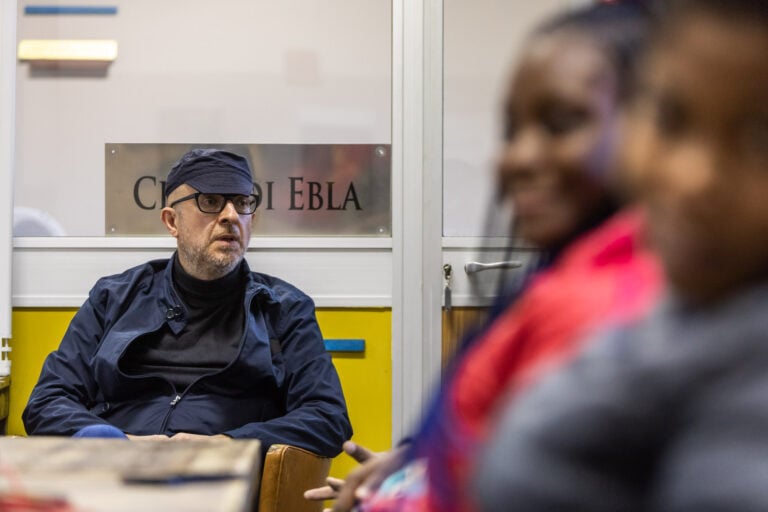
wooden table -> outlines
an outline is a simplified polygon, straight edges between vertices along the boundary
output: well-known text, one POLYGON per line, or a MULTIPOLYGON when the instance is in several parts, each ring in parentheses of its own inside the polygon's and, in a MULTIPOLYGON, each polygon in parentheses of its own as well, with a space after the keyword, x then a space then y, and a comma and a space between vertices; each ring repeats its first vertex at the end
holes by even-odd
POLYGON ((21 493, 36 496, 59 496, 78 512, 134 512, 138 511, 241 512, 254 510, 260 463, 260 443, 254 440, 152 441, 131 441, 116 439, 78 439, 55 437, 0 437, 0 494, 21 493))

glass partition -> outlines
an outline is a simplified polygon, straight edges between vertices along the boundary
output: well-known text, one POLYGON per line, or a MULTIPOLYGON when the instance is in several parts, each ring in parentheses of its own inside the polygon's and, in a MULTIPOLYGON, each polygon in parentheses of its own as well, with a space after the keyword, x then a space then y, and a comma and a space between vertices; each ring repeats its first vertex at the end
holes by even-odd
MULTIPOLYGON (((241 145, 248 148, 263 145, 358 145, 388 148, 391 143, 391 2, 386 0, 283 0, 228 0, 222 3, 205 0, 120 0, 89 10, 87 1, 79 10, 65 10, 66 2, 47 2, 51 9, 37 13, 30 2, 18 3, 18 43, 15 200, 17 236, 102 236, 110 232, 105 205, 107 144, 241 145)), ((350 234, 349 228, 326 226, 324 234, 350 234)), ((327 159, 327 152, 304 153, 327 159)), ((298 234, 277 229, 270 234, 298 234)), ((388 218, 382 225, 386 235, 390 226, 388 218)))
POLYGON ((540 21, 560 10, 578 3, 573 0, 539 0, 535 2, 500 0, 447 0, 444 5, 444 118, 443 237, 468 237, 503 236, 508 234, 507 215, 492 208, 494 200, 494 168, 502 136, 500 111, 510 72, 526 37, 540 21))

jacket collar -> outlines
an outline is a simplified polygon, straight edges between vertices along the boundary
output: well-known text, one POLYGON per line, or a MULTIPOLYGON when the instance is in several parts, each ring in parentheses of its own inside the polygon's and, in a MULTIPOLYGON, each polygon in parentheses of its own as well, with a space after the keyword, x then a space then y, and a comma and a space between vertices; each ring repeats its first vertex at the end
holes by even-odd
MULTIPOLYGON (((186 326, 187 310, 176 289, 173 282, 173 267, 174 261, 177 257, 177 252, 174 252, 160 272, 160 278, 162 282, 162 293, 160 297, 158 306, 171 329, 176 335, 186 326)), ((245 273, 248 281, 245 288, 245 303, 250 303, 255 296, 268 303, 275 303, 279 302, 273 289, 266 284, 260 274, 252 272, 246 260, 243 260, 245 273)))

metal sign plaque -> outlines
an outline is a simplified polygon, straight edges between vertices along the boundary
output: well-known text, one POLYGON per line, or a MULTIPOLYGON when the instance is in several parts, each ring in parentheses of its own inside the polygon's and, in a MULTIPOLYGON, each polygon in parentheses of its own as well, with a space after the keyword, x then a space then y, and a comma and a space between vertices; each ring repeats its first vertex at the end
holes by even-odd
POLYGON ((165 179, 173 164, 190 149, 205 147, 225 149, 245 156, 251 163, 256 194, 261 197, 253 227, 253 236, 391 236, 391 146, 386 144, 115 144, 105 144, 105 227, 107 236, 138 236, 168 234, 160 219, 160 211, 165 205, 165 179))

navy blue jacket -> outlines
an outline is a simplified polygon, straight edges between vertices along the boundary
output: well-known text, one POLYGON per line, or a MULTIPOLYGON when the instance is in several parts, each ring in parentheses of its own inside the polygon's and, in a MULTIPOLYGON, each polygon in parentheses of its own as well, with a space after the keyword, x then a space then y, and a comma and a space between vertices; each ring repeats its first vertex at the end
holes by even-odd
POLYGON ((111 424, 130 434, 142 435, 187 432, 208 435, 225 434, 234 438, 256 438, 266 445, 282 443, 301 447, 323 456, 336 456, 352 432, 338 376, 324 345, 316 320, 313 301, 297 288, 277 278, 250 271, 244 298, 246 325, 237 358, 223 369, 199 378, 185 390, 176 390, 168 380, 159 375, 141 376, 129 375, 120 370, 118 363, 129 345, 140 336, 160 330, 166 323, 176 334, 186 325, 185 307, 172 286, 172 259, 152 261, 117 275, 100 279, 90 292, 89 297, 73 319, 58 349, 49 355, 23 415, 24 426, 31 435, 71 435, 89 424, 111 424))

